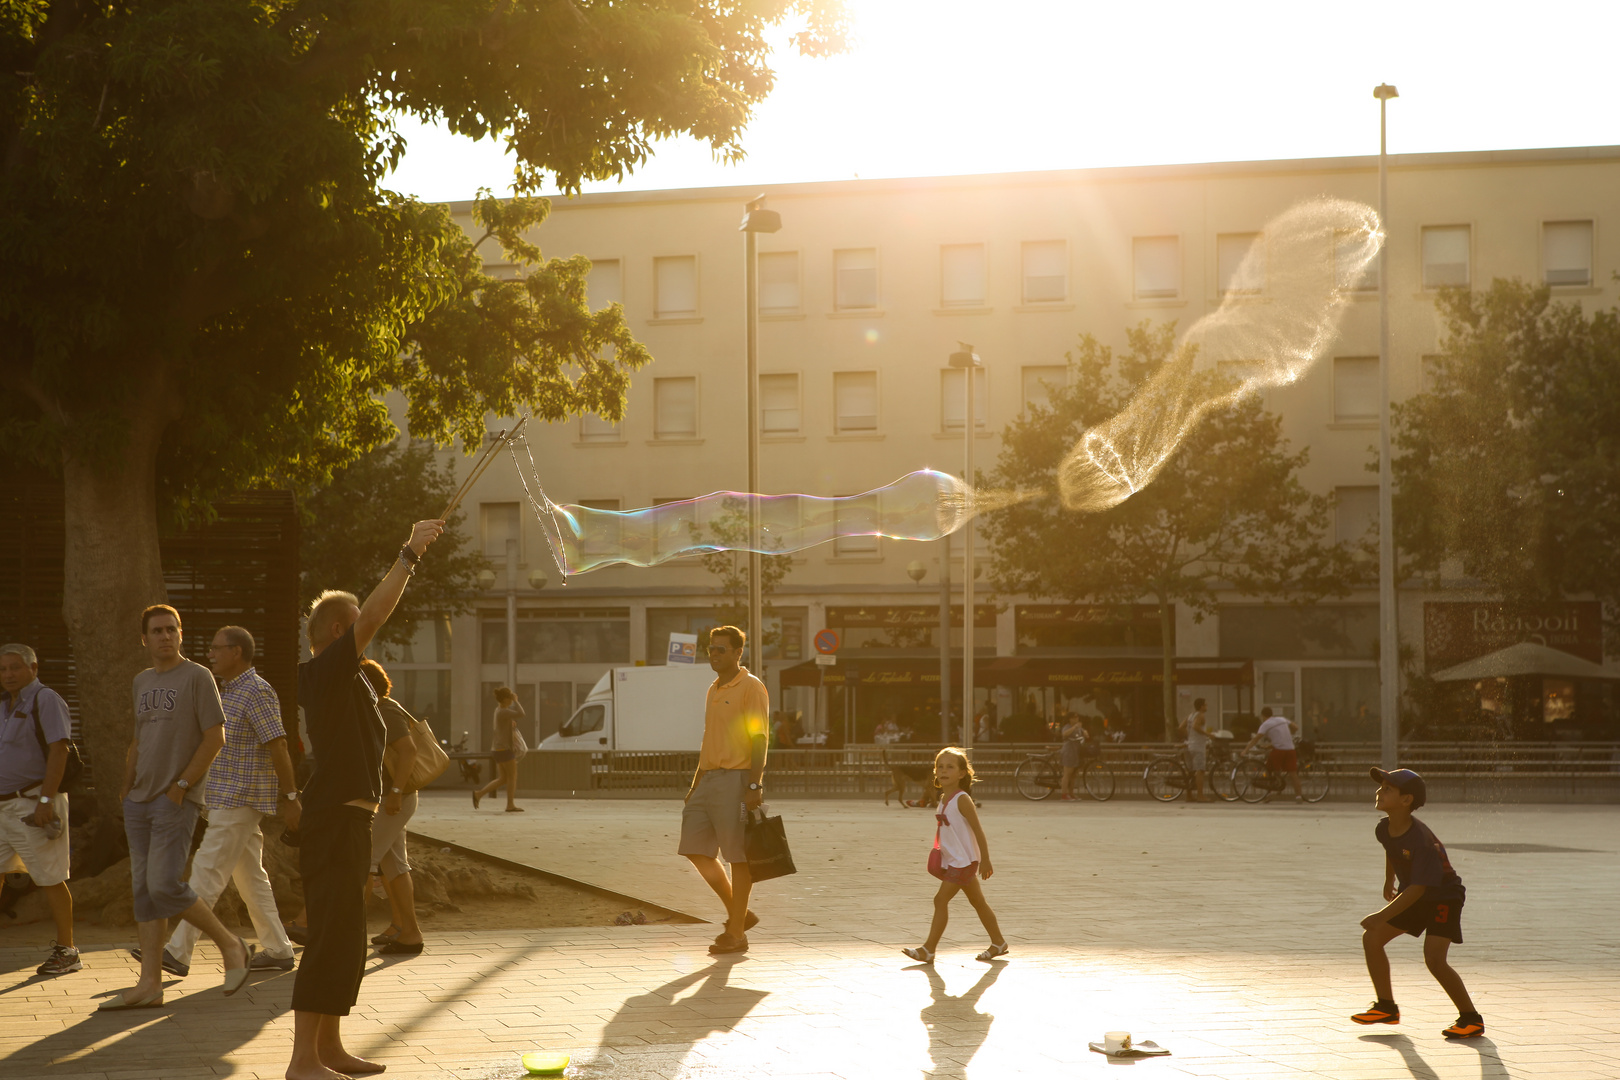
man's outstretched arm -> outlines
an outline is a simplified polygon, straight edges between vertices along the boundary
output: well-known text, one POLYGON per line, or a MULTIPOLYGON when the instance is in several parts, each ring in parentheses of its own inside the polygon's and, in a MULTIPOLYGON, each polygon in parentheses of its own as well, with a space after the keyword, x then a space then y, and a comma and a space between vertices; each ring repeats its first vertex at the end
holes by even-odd
MULTIPOLYGON (((356 655, 362 654, 392 613, 402 595, 411 571, 403 556, 396 559, 383 579, 365 599, 354 627, 356 655)), ((410 539, 405 546, 419 558, 424 554, 428 546, 444 532, 445 522, 441 520, 428 520, 415 523, 410 539)))

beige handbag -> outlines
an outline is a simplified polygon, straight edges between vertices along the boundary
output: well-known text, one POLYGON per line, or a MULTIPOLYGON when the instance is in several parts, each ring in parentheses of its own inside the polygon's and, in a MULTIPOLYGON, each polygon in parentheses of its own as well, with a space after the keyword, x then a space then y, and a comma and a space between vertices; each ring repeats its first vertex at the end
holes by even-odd
POLYGON ((417 719, 391 698, 378 699, 379 707, 393 710, 407 725, 416 754, 411 774, 400 782, 395 765, 398 755, 392 744, 385 749, 384 764, 397 785, 406 793, 420 790, 438 778, 449 766, 449 757, 426 722, 417 719))

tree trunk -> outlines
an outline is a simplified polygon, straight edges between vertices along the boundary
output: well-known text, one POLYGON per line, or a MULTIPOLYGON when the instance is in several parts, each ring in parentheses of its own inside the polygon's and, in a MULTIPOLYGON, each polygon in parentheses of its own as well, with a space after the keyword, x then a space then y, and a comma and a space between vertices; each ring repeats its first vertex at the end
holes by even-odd
POLYGON ((1159 600, 1162 646, 1162 689, 1163 719, 1166 741, 1175 742, 1179 740, 1176 710, 1175 656, 1175 630, 1174 605, 1161 595, 1159 600))
POLYGON ((94 783, 96 817, 104 821, 116 813, 127 748, 133 737, 132 677, 150 664, 140 640, 140 612, 148 605, 168 601, 160 561, 155 484, 157 449, 167 417, 133 402, 128 441, 115 453, 97 457, 64 452, 63 467, 66 537, 64 557, 64 615, 73 651, 79 698, 80 722, 94 783))

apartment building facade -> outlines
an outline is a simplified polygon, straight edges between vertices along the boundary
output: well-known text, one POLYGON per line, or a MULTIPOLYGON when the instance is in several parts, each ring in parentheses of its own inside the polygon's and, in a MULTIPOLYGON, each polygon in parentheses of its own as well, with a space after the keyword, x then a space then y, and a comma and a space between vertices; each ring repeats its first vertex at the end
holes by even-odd
MULTIPOLYGON (((528 439, 546 493, 557 502, 621 511, 747 485, 742 207, 762 192, 784 225, 759 241, 760 478, 763 491, 851 496, 923 467, 961 473, 965 438, 964 374, 947 357, 965 340, 983 357, 972 429, 980 468, 994 463, 1004 426, 1065 378, 1065 356, 1082 332, 1122 345, 1126 327, 1148 320, 1188 327, 1237 289, 1264 297, 1265 281, 1244 279, 1244 259, 1273 217, 1300 201, 1324 195, 1377 203, 1376 159, 1348 158, 603 194, 558 201, 535 238, 548 256, 589 256, 591 304, 618 303, 656 360, 633 378, 625 420, 530 424, 528 439)), ((390 656, 412 704, 442 730, 487 745, 491 688, 514 677, 532 722, 531 741, 558 728, 608 666, 664 662, 669 634, 701 632, 714 623, 717 580, 691 558, 649 568, 611 566, 562 581, 513 469, 493 467, 468 496, 468 527, 490 562, 475 613, 422 626, 415 642, 390 656)), ((1620 254, 1602 230, 1620 217, 1620 147, 1400 156, 1391 159, 1388 258, 1393 397, 1418 393, 1440 338, 1436 290, 1518 276, 1590 307, 1613 305, 1620 254)), ((963 644, 960 545, 854 537, 799 552, 775 595, 764 667, 775 706, 803 713, 803 726, 838 741, 866 741, 890 718, 928 741, 938 736, 940 579, 947 559, 956 584, 951 640, 959 665, 963 644), (824 628, 841 636, 837 664, 816 666, 811 641, 824 628)), ((1378 716, 1376 588, 1303 611, 1229 596, 1214 619, 1176 612, 1179 710, 1209 696, 1223 717, 1272 705, 1326 739, 1376 738, 1378 716)), ((971 633, 980 697, 1003 716, 1067 704, 1137 738, 1161 732, 1157 610, 1143 605, 1107 608, 993 593, 981 577, 971 633)), ((1339 283, 1352 298, 1335 342, 1303 379, 1265 392, 1291 446, 1311 449, 1302 483, 1336 499, 1335 538, 1354 541, 1377 523, 1378 301, 1376 273, 1339 283)), ((1518 631, 1475 593, 1401 589, 1402 644, 1455 663, 1561 622, 1597 622, 1589 604, 1516 612, 1518 631)), ((1549 725, 1572 722, 1576 687, 1549 685, 1549 725)), ((1602 662, 1601 632, 1579 631, 1557 646, 1602 662)), ((489 241, 483 251, 495 274, 516 273, 489 241)), ((451 208, 470 231, 470 203, 451 208)))

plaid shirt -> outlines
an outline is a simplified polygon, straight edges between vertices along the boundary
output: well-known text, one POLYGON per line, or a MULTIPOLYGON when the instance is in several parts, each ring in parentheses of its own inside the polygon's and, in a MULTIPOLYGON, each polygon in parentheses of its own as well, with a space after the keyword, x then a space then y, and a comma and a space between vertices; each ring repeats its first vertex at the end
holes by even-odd
POLYGON ((270 755, 262 744, 284 736, 278 697, 273 688, 251 668, 220 686, 220 696, 225 716, 225 745, 213 762, 207 775, 207 801, 209 806, 221 808, 248 806, 268 815, 278 811, 278 781, 270 755))

